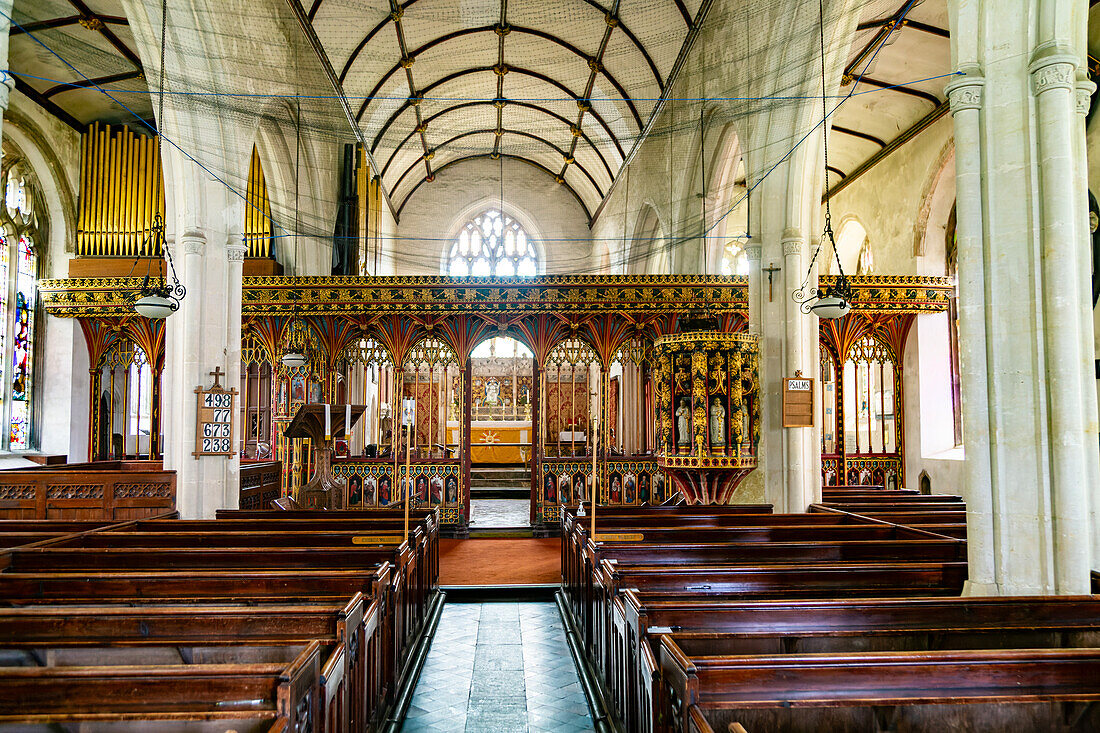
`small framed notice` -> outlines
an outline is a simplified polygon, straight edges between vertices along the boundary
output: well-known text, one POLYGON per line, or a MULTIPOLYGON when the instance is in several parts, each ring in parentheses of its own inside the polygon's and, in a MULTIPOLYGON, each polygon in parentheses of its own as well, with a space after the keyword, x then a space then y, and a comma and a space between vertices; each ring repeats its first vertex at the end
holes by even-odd
POLYGON ((783 427, 813 427, 813 379, 797 376, 795 378, 784 378, 783 401, 783 427))
POLYGON ((214 385, 208 389, 198 387, 194 390, 197 396, 196 439, 196 448, 192 456, 232 456, 236 453, 233 438, 233 427, 236 416, 235 402, 238 390, 234 388, 227 390, 219 383, 224 374, 218 366, 211 374, 214 378, 214 385))

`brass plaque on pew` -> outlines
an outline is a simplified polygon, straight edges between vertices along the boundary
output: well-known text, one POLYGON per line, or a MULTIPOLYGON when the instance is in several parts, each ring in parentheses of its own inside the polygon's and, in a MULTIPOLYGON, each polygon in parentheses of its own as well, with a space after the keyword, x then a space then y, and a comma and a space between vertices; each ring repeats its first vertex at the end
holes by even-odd
POLYGON ((378 534, 376 535, 357 535, 352 537, 352 544, 357 545, 384 544, 399 544, 405 540, 403 534, 378 534))
POLYGON ((644 534, 640 533, 606 533, 602 534, 598 533, 595 536, 595 542, 640 542, 644 540, 644 534))

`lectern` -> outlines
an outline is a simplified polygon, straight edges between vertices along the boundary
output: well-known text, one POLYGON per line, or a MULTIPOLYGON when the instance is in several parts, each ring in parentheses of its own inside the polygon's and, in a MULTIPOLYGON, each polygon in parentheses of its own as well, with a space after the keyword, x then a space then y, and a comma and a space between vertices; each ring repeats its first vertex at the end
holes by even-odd
POLYGON ((292 439, 309 438, 316 451, 316 462, 313 474, 309 481, 300 488, 297 499, 298 504, 306 508, 323 509, 346 509, 346 480, 332 476, 333 440, 355 424, 365 410, 364 405, 351 405, 350 423, 347 424, 347 405, 329 405, 330 436, 326 441, 326 404, 306 404, 299 408, 292 421, 284 431, 284 436, 292 439))

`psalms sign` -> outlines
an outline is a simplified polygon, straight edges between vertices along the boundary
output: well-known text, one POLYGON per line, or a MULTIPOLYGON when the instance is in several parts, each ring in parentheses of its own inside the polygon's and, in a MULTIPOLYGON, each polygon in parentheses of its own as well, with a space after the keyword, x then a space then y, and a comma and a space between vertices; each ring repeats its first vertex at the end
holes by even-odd
POLYGON ((801 377, 799 372, 799 376, 784 379, 783 400, 783 427, 813 427, 813 379, 801 377))
POLYGON ((195 388, 197 399, 196 428, 196 448, 192 455, 196 457, 203 456, 232 456, 236 453, 233 443, 233 428, 235 417, 235 398, 238 392, 235 388, 227 390, 220 384, 220 378, 225 375, 218 366, 211 374, 214 378, 214 385, 209 389, 195 388))

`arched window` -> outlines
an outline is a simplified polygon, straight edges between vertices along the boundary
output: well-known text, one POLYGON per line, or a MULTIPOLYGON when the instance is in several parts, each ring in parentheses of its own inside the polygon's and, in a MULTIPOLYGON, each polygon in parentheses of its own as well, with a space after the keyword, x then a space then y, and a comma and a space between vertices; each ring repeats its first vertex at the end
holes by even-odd
MULTIPOLYGON (((866 258, 863 254, 867 240, 867 232, 860 222, 853 218, 845 220, 836 235, 836 250, 845 273, 849 275, 860 274, 860 265, 873 267, 873 262, 868 261, 870 252, 868 247, 866 258)), ((830 270, 835 275, 836 264, 828 258, 830 270)), ((823 256, 831 253, 824 252, 823 256)))
POLYGON ((526 277, 535 276, 538 272, 538 256, 529 235, 518 221, 495 209, 488 209, 467 222, 452 243, 448 256, 446 274, 458 277, 469 276, 526 277))
POLYGON ((953 203, 946 228, 945 255, 945 273, 952 280, 953 286, 948 305, 949 351, 953 416, 954 440, 956 446, 963 444, 963 431, 958 324, 959 312, 958 308, 957 257, 958 248, 957 237, 957 214, 956 207, 953 203))
POLYGON ((872 336, 865 336, 853 345, 845 364, 843 378, 845 437, 845 454, 889 454, 897 451, 897 433, 894 392, 895 383, 894 374, 895 367, 893 357, 884 345, 872 336))
POLYGON ((724 246, 720 271, 722 275, 729 276, 735 275, 742 276, 746 276, 749 271, 748 260, 742 242, 735 240, 731 240, 724 246))
POLYGON ((29 450, 32 446, 33 357, 35 342, 35 321, 38 268, 37 248, 38 232, 32 194, 22 173, 14 165, 5 172, 5 205, 0 213, 0 340, 2 351, 0 362, 3 390, 2 418, 9 427, 0 442, 0 447, 12 450, 29 450))

